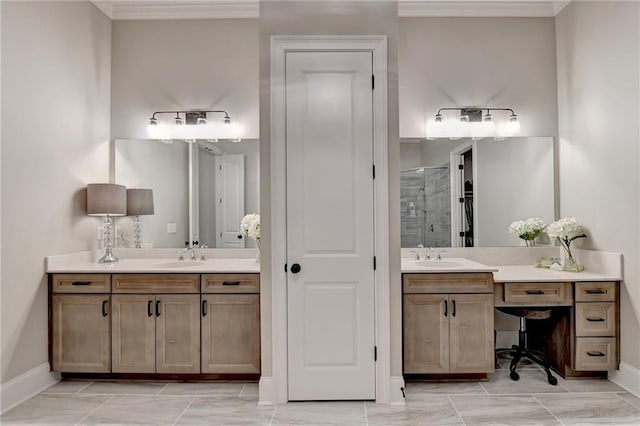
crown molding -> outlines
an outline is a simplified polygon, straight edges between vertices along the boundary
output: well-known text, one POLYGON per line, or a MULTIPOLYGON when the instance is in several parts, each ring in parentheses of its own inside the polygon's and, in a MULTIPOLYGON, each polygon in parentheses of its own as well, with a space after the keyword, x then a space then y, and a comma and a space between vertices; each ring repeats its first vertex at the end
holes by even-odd
POLYGON ((259 18, 259 0, 203 0, 177 1, 173 0, 153 1, 109 0, 90 0, 96 6, 112 20, 156 20, 179 19, 222 19, 259 18))
MULTIPOLYGON (((92 0, 90 1, 112 20, 152 20, 175 19, 214 19, 259 18, 259 0, 92 0)), ((553 17, 562 11, 571 0, 552 1, 548 0, 496 0, 492 1, 480 0, 398 0, 398 17, 553 17)))
POLYGON ((398 16, 401 17, 553 17, 556 15, 554 1, 459 1, 455 0, 451 1, 407 0, 398 0, 398 16))

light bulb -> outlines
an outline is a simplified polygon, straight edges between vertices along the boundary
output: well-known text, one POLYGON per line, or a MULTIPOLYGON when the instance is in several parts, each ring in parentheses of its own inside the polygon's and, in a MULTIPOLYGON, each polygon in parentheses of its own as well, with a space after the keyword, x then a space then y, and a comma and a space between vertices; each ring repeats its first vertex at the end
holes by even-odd
POLYGON ((511 135, 519 133, 520 129, 520 123, 518 118, 516 114, 512 114, 509 118, 507 124, 507 132, 510 136, 511 135))
POLYGON ((152 117, 148 120, 148 126, 157 126, 158 124, 158 120, 156 118, 152 117))
POLYGON ((178 115, 176 115, 176 117, 174 119, 174 125, 178 126, 182 126, 184 123, 183 119, 178 115))
POLYGON ((225 115, 223 122, 226 125, 230 125, 231 123, 231 118, 227 115, 225 115))
POLYGON ((197 125, 202 126, 207 124, 207 119, 203 117, 198 117, 196 123, 197 125))
POLYGON ((443 120, 443 116, 439 113, 437 114, 436 114, 435 118, 435 122, 437 123, 441 123, 443 120))
POLYGON ((488 110, 487 112, 483 118, 483 122, 488 123, 486 122, 491 122, 493 121, 491 113, 488 110))
POLYGON ((465 114, 461 115, 460 116, 460 122, 463 123, 469 123, 469 116, 465 114))

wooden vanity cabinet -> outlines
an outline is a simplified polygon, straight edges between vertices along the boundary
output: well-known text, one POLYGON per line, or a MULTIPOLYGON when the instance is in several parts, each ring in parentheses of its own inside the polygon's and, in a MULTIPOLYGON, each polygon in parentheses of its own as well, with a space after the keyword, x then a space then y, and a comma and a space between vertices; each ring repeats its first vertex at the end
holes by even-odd
POLYGON ((200 294, 175 294, 179 292, 199 293, 199 275, 120 274, 113 277, 115 292, 126 293, 113 295, 112 372, 117 373, 168 373, 179 374, 200 373, 200 294), (151 291, 155 289, 172 294, 158 294, 150 292, 146 294, 126 294, 145 290, 151 291))
POLYGON ((51 343, 51 362, 53 371, 102 373, 109 372, 111 368, 110 357, 110 282, 108 277, 97 275, 59 274, 51 277, 51 288, 52 292, 50 305, 51 325, 50 335, 51 343))
POLYGON ((470 374, 494 372, 493 295, 493 287, 492 274, 479 273, 471 274, 431 274, 403 274, 403 330, 404 374, 470 374))
POLYGON ((259 274, 208 274, 202 276, 202 367, 202 373, 230 374, 259 374, 261 370, 260 361, 260 319, 259 274))

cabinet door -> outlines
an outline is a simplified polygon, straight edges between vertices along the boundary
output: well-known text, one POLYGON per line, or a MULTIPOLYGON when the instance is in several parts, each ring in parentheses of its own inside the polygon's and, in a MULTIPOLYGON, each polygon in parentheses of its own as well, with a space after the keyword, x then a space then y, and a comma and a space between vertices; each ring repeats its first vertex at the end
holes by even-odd
POLYGON ((235 373, 260 374, 260 325, 259 294, 246 295, 232 294, 225 295, 203 295, 202 299, 204 304, 202 315, 202 373, 235 373))
POLYGON ((448 304, 448 294, 413 294, 404 296, 403 324, 404 332, 404 374, 449 373, 449 319, 451 308, 448 304))
POLYGON ((156 314, 156 373, 200 373, 200 328, 199 295, 157 295, 156 299, 158 307, 156 314))
POLYGON ((494 315, 493 294, 456 294, 450 296, 450 313, 449 317, 450 323, 450 373, 485 373, 494 371, 494 315))
POLYGON ((60 372, 110 372, 110 341, 109 294, 99 295, 52 295, 52 356, 53 370, 60 372))
POLYGON ((114 373, 155 373, 155 295, 112 295, 112 302, 113 306, 112 313, 113 318, 112 347, 112 369, 114 373))

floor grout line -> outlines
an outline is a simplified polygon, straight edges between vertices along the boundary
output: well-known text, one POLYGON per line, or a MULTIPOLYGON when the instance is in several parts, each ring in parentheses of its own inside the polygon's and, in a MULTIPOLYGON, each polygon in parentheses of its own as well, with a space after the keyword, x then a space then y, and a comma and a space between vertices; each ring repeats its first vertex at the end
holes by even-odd
POLYGON ((534 400, 538 402, 541 406, 544 409, 549 413, 562 425, 564 425, 564 424, 549 408, 545 406, 543 402, 538 399, 534 394, 530 395, 534 398, 534 400))
POLYGON ((75 424, 75 425, 79 425, 89 417, 99 410, 99 409, 112 399, 114 396, 115 395, 110 395, 106 400, 93 410, 76 423, 75 424))
POLYGON ((273 425, 273 420, 274 420, 277 408, 277 404, 274 404, 274 407, 272 415, 270 420, 269 423, 270 426, 273 425))
POLYGON ((466 425, 466 423, 464 419, 458 410, 455 404, 455 403, 451 397, 451 395, 447 395, 447 397, 463 425, 466 425))
POLYGON ((75 394, 79 394, 80 393, 85 389, 89 387, 90 385, 94 383, 93 381, 89 381, 88 383, 77 391, 76 390, 75 394))
POLYGON ((480 387, 483 389, 486 395, 490 395, 486 388, 484 387, 482 383, 479 382, 480 387))
POLYGON ((160 395, 162 391, 166 389, 168 387, 169 383, 168 382, 156 393, 154 394, 156 395, 160 395))
POLYGON ((197 396, 193 396, 193 397, 191 400, 183 410, 172 424, 172 425, 176 425, 177 423, 180 419, 183 416, 193 403, 196 400, 197 396))
POLYGON ((639 410, 640 410, 640 407, 636 405, 630 401, 621 396, 620 392, 615 394, 622 400, 633 407, 639 410))
POLYGON ((364 414, 365 418, 365 422, 366 426, 370 425, 369 424, 368 419, 368 414, 366 405, 366 401, 363 401, 364 414))
POLYGON ((244 383, 239 392, 237 395, 237 396, 241 396, 243 391, 245 388, 247 384, 248 383, 244 383))

